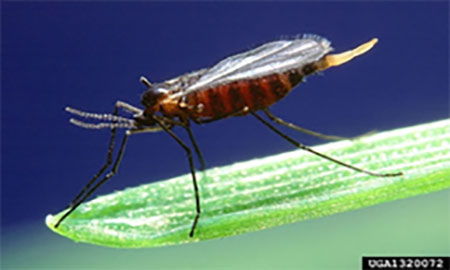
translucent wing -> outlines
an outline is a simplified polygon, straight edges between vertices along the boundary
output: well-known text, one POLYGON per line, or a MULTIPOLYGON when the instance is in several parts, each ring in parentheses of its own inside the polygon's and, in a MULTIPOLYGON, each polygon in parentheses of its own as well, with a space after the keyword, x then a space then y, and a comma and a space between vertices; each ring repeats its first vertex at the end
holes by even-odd
POLYGON ((298 69, 310 63, 317 61, 332 50, 329 41, 324 38, 314 35, 305 35, 300 38, 289 40, 281 40, 267 43, 249 51, 226 58, 204 72, 196 81, 189 85, 182 91, 174 95, 177 96, 183 96, 192 92, 199 91, 214 87, 218 85, 227 84, 236 81, 261 77, 276 73, 281 73, 289 70, 298 69))

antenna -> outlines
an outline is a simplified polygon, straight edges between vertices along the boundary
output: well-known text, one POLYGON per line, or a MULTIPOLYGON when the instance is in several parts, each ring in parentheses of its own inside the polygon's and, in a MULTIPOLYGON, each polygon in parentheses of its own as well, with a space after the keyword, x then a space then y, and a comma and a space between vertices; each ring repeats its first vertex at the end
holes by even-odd
POLYGON ((151 84, 146 77, 142 76, 140 78, 140 82, 144 84, 149 88, 151 87, 151 84))

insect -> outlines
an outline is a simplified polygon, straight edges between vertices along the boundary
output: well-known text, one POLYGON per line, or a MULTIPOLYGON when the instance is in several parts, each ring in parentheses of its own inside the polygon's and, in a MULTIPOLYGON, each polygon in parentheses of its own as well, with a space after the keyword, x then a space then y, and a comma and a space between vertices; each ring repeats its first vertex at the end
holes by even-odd
POLYGON ((329 41, 322 37, 314 35, 304 35, 293 39, 269 42, 249 51, 226 58, 212 67, 199 70, 159 83, 152 84, 143 76, 140 80, 148 88, 140 98, 144 110, 121 101, 117 101, 112 114, 104 114, 90 113, 67 107, 66 111, 80 117, 98 120, 98 123, 89 123, 72 118, 69 122, 83 128, 92 129, 110 128, 111 133, 107 155, 107 161, 72 201, 68 207, 68 211, 57 221, 55 228, 96 190, 115 175, 122 159, 129 136, 138 133, 155 132, 164 131, 178 143, 186 152, 193 183, 195 203, 195 214, 189 234, 193 238, 201 213, 201 203, 191 147, 181 140, 171 129, 177 126, 183 128, 188 134, 193 148, 199 160, 201 170, 205 170, 204 158, 190 128, 191 121, 198 124, 202 124, 234 116, 252 115, 263 124, 294 146, 355 171, 378 177, 392 177, 402 175, 402 172, 382 174, 359 168, 318 152, 298 142, 281 131, 273 124, 256 112, 263 111, 269 119, 273 122, 322 139, 333 140, 343 139, 342 137, 327 135, 303 128, 278 118, 269 111, 269 107, 284 97, 307 76, 334 66, 340 65, 370 50, 376 43, 378 39, 373 39, 351 50, 338 54, 328 54, 333 50, 329 41), (116 158, 113 163, 113 154, 116 132, 120 127, 126 130, 116 158), (131 117, 119 116, 119 109, 131 114, 131 117), (100 178, 112 164, 111 170, 100 178))

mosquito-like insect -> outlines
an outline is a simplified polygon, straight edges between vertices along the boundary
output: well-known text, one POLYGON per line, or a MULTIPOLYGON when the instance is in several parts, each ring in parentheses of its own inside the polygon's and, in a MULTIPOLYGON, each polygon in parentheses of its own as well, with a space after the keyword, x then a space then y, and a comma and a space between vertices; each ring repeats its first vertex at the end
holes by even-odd
POLYGON ((190 121, 200 124, 206 123, 233 116, 242 116, 250 114, 262 123, 294 146, 355 171, 378 177, 392 177, 402 175, 402 172, 382 174, 359 168, 318 152, 298 142, 284 133, 256 112, 262 110, 273 122, 322 139, 333 140, 346 139, 338 136, 326 135, 303 128, 278 118, 269 111, 270 106, 284 97, 307 76, 334 66, 338 66, 371 49, 376 43, 378 39, 373 39, 352 50, 337 54, 328 54, 333 50, 328 40, 317 35, 305 35, 292 39, 269 42, 249 51, 226 58, 212 67, 185 74, 165 82, 152 84, 143 76, 140 80, 148 88, 141 97, 141 103, 146 108, 140 109, 121 101, 117 101, 112 114, 89 113, 67 107, 65 110, 80 117, 99 120, 99 123, 87 123, 72 118, 69 122, 83 128, 94 129, 110 128, 111 132, 106 162, 68 206, 68 210, 56 223, 55 228, 98 188, 116 174, 129 136, 138 133, 165 131, 186 151, 193 182, 196 212, 189 235, 193 237, 201 212, 199 191, 191 149, 172 130, 176 125, 185 129, 199 160, 201 170, 205 170, 205 162, 191 131, 190 121), (113 153, 117 128, 126 129, 117 157, 113 164, 113 153), (119 116, 119 109, 132 114, 130 118, 119 116), (111 164, 112 168, 101 180, 97 181, 111 164))

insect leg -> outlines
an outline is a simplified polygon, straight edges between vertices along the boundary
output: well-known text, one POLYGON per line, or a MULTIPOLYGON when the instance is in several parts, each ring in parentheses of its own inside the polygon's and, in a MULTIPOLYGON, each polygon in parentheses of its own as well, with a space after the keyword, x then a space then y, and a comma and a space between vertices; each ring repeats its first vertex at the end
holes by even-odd
POLYGON ((269 109, 264 109, 264 112, 268 117, 270 119, 278 124, 283 125, 290 128, 308 135, 320 138, 320 139, 333 141, 342 140, 351 140, 359 138, 375 133, 375 131, 371 131, 355 137, 345 137, 333 135, 328 135, 304 128, 294 124, 286 121, 278 117, 271 113, 269 109))
POLYGON ((351 139, 349 138, 332 135, 327 135, 317 132, 301 127, 289 122, 287 122, 280 118, 272 114, 269 110, 270 109, 264 109, 264 113, 268 116, 268 118, 278 124, 283 125, 290 128, 303 133, 325 140, 340 140, 351 139))
POLYGON ((198 186, 195 173, 195 169, 192 156, 192 152, 190 148, 171 130, 160 120, 156 117, 154 117, 155 122, 175 140, 181 147, 185 150, 188 157, 189 165, 192 177, 195 195, 196 207, 196 215, 193 222, 189 236, 193 237, 201 212, 200 203, 200 199, 198 186))
POLYGON ((311 148, 300 143, 296 141, 290 137, 279 130, 255 112, 251 112, 253 116, 280 136, 295 146, 318 156, 340 165, 359 172, 378 177, 391 177, 403 175, 403 172, 393 173, 388 173, 384 174, 373 172, 359 168, 343 162, 331 157, 316 151, 311 148))
MULTIPOLYGON (((108 149, 106 162, 101 168, 83 188, 71 202, 68 206, 64 207, 67 208, 71 208, 76 204, 79 199, 91 186, 104 172, 111 164, 112 162, 112 157, 115 145, 115 140, 117 128, 111 128, 111 134, 108 149)), ((118 107, 116 103, 113 113, 114 117, 118 115, 118 111, 119 105, 118 107)), ((58 224, 60 223, 59 221, 58 224)))
MULTIPOLYGON (((104 172, 112 163, 112 157, 115 145, 115 140, 117 127, 113 127, 111 130, 111 134, 108 149, 106 162, 100 169, 92 178, 83 188, 71 202, 66 208, 71 208, 78 200, 92 185, 104 172)), ((120 108, 133 113, 143 113, 140 109, 133 107, 133 106, 121 101, 117 101, 114 107, 113 116, 118 116, 118 112, 120 108)), ((111 122, 116 123, 114 120, 111 122)))
POLYGON ((189 120, 185 119, 181 119, 181 121, 177 121, 173 119, 170 119, 162 117, 154 116, 154 118, 158 118, 159 119, 163 121, 161 122, 166 122, 165 124, 168 129, 172 129, 170 128, 175 125, 183 127, 187 132, 195 151, 199 159, 200 164, 201 168, 201 171, 204 171, 206 168, 205 162, 203 156, 197 143, 190 128, 190 124, 189 120))
POLYGON ((119 152, 112 169, 109 173, 107 173, 105 177, 98 182, 89 190, 85 193, 83 197, 70 207, 69 211, 64 214, 58 221, 55 225, 56 229, 62 221, 68 216, 83 202, 96 190, 103 184, 117 173, 119 165, 124 153, 125 148, 129 135, 127 132, 123 138, 119 152))
POLYGON ((197 155, 199 159, 201 168, 201 171, 204 171, 206 168, 205 162, 203 156, 197 143, 195 139, 191 130, 190 125, 188 121, 185 122, 187 123, 183 126, 187 132, 192 144, 197 155))

